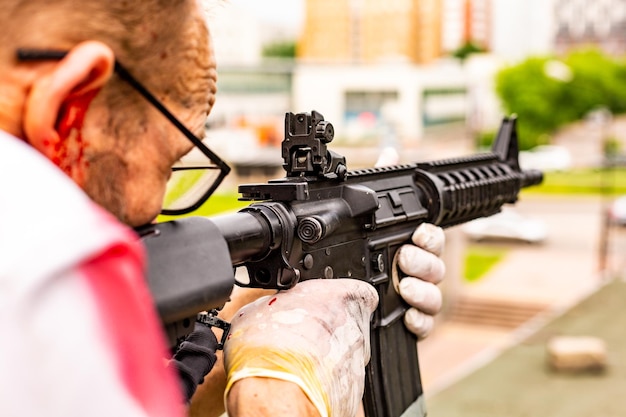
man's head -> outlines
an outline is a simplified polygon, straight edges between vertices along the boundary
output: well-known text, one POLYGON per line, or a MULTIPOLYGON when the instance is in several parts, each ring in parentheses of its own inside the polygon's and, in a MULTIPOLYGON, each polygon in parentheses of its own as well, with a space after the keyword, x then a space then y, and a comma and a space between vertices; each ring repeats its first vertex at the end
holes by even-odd
POLYGON ((0 24, 3 28, 0 38, 0 128, 28 142, 61 168, 97 202, 129 225, 139 225, 150 221, 158 214, 171 165, 191 148, 191 143, 113 71, 115 60, 120 62, 196 135, 202 136, 205 119, 214 101, 216 72, 208 34, 201 11, 195 0, 90 1, 77 3, 72 0, 7 0, 0 11, 0 24), (18 47, 70 51, 61 61, 18 62, 15 55, 18 47))

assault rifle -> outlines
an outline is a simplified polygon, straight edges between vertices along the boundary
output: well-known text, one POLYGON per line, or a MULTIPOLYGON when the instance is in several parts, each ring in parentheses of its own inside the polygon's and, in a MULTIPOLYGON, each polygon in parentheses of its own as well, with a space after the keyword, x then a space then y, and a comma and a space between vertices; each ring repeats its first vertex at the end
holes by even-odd
POLYGON ((367 417, 397 417, 406 412, 412 415, 424 415, 421 384, 415 336, 406 329, 402 319, 407 306, 394 289, 402 275, 394 266, 394 257, 400 246, 408 242, 415 228, 423 222, 429 222, 445 228, 499 212, 504 204, 516 202, 521 188, 541 183, 543 174, 538 171, 521 171, 518 161, 518 148, 515 117, 504 118, 491 152, 451 159, 348 171, 344 157, 327 148, 334 135, 333 126, 315 111, 310 113, 286 114, 282 154, 287 177, 263 183, 238 186, 243 199, 256 202, 236 213, 209 218, 190 218, 154 225, 141 231, 149 253, 149 281, 159 312, 172 341, 180 340, 192 330, 194 320, 228 329, 213 313, 197 314, 221 306, 227 301, 234 283, 233 266, 246 266, 249 279, 237 285, 283 290, 309 279, 349 277, 365 280, 376 288, 381 300, 371 320, 371 359, 366 371, 365 409, 367 417))

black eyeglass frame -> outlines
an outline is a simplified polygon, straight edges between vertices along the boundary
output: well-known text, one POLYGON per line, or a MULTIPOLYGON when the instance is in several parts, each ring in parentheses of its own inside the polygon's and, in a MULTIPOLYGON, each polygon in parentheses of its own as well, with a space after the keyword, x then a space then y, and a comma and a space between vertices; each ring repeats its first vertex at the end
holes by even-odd
MULTIPOLYGON (((185 126, 152 94, 136 79, 130 74, 128 70, 116 60, 114 66, 115 73, 132 87, 140 94, 162 114, 189 140, 206 156, 215 164, 220 173, 211 186, 193 205, 182 209, 162 209, 160 214, 169 215, 180 215, 189 213, 196 210, 205 203, 229 173, 231 169, 226 162, 219 157, 212 151, 195 135, 185 126)), ((69 51, 55 50, 32 49, 21 48, 16 51, 18 61, 59 60, 65 58, 69 51)), ((173 167, 172 171, 189 169, 184 167, 178 168, 173 167)), ((212 169, 210 166, 205 168, 212 169)))

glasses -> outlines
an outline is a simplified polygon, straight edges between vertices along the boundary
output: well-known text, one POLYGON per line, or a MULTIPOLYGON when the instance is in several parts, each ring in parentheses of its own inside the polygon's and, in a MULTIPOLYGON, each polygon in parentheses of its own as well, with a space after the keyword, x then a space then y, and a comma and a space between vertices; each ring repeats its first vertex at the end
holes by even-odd
MULTIPOLYGON (((222 182, 230 171, 230 167, 212 151, 174 116, 166 107, 139 82, 116 60, 114 68, 115 73, 132 87, 172 123, 195 147, 172 167, 172 175, 168 182, 161 213, 167 215, 180 215, 189 213, 194 211, 204 204, 222 182)), ((68 51, 28 49, 17 49, 17 59, 21 61, 50 60, 61 60, 67 55, 68 51)))

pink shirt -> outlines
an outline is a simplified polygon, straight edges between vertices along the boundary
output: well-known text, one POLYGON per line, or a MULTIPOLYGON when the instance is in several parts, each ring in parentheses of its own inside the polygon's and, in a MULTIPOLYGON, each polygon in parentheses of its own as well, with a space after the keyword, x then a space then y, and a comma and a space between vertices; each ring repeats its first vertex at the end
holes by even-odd
POLYGON ((21 141, 0 131, 0 393, 0 416, 183 416, 181 395, 176 377, 163 363, 167 353, 164 337, 145 281, 143 248, 133 233, 94 203, 64 174, 41 155, 21 141))

